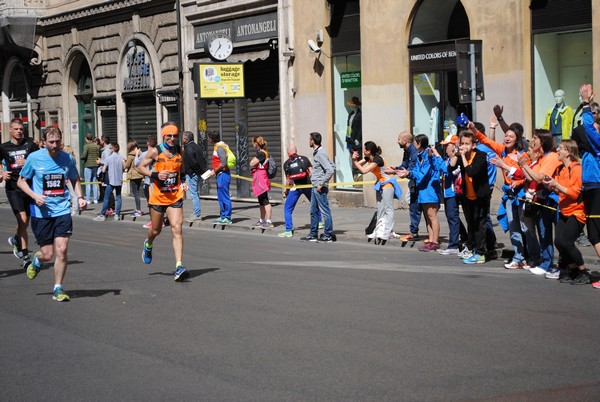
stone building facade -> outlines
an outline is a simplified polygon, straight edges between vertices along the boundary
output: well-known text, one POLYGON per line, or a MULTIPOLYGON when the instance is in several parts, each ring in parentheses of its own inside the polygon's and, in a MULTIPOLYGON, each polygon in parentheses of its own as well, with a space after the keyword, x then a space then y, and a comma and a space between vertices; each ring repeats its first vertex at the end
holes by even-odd
MULTIPOLYGON (((249 176, 247 162, 252 156, 251 138, 257 134, 266 137, 269 151, 282 163, 287 145, 295 142, 301 153, 309 155, 308 134, 314 130, 324 134, 325 147, 336 164, 336 199, 361 205, 375 204, 372 190, 355 188, 345 139, 351 119, 348 101, 358 97, 362 115, 363 141, 372 140, 382 147, 386 164, 398 164, 403 156, 395 141, 399 131, 428 134, 432 143, 441 141, 452 128, 455 115, 461 112, 487 125, 494 104, 504 105, 505 119, 523 123, 529 136, 534 127, 541 127, 553 102, 553 91, 565 89, 568 105, 576 109, 579 84, 586 82, 599 86, 600 53, 592 51, 600 39, 600 0, 502 0, 494 3, 475 0, 176 0, 76 1, 48 0, 1 0, 0 66, 2 139, 6 140, 8 123, 13 116, 26 117, 29 135, 38 138, 43 127, 57 123, 65 133, 65 141, 80 151, 85 133, 112 136, 124 149, 130 137, 144 145, 146 135, 157 132, 163 121, 174 120, 197 135, 209 158, 212 150, 205 141, 207 130, 222 128, 223 137, 238 154, 238 173, 249 176), (199 89, 200 67, 215 63, 204 47, 217 32, 229 36, 234 50, 223 62, 240 64, 245 74, 245 95, 238 97, 206 98, 199 89), (469 68, 471 48, 475 55, 476 72, 474 92, 469 68)), ((231 192, 240 197, 251 196, 247 185, 239 181, 231 192)))

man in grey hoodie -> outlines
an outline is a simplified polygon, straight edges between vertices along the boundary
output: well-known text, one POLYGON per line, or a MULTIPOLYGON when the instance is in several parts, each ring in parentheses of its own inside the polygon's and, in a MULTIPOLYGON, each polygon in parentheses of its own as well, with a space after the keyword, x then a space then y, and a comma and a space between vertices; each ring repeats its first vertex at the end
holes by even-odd
POLYGON ((335 172, 335 165, 331 162, 326 153, 321 146, 322 137, 320 133, 313 131, 310 135, 310 147, 313 148, 313 171, 311 179, 312 185, 311 208, 311 228, 308 236, 301 238, 302 241, 309 241, 332 242, 333 223, 328 200, 328 183, 335 172), (324 221, 324 232, 318 239, 319 209, 324 221))

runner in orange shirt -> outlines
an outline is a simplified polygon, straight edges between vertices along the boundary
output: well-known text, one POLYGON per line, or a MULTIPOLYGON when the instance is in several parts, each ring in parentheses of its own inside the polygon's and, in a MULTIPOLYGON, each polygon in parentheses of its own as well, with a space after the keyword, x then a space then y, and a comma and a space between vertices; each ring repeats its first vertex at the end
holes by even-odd
POLYGON ((182 263, 183 247, 184 243, 182 231, 183 215, 183 197, 187 187, 183 165, 183 158, 178 149, 177 142, 179 133, 176 125, 172 122, 164 123, 161 131, 163 142, 156 148, 150 149, 138 167, 138 171, 143 175, 150 177, 152 181, 149 202, 152 226, 148 230, 148 237, 144 242, 142 257, 145 264, 150 264, 152 260, 153 241, 162 231, 164 214, 166 213, 171 226, 173 238, 173 246, 176 262, 176 268, 174 274, 174 281, 182 281, 190 275, 182 263), (152 170, 148 169, 153 163, 152 170))

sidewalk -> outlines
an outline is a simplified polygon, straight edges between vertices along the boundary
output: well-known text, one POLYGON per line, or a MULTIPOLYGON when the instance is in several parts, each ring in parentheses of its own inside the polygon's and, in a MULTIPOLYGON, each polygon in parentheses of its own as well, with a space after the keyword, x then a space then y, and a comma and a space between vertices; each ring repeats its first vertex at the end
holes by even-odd
MULTIPOLYGON (((375 209, 364 207, 342 207, 336 204, 331 204, 331 210, 333 218, 334 234, 338 242, 358 242, 367 243, 364 230, 372 218, 375 209)), ((254 224, 259 218, 259 210, 258 203, 254 200, 237 200, 233 203, 232 225, 228 225, 224 230, 240 232, 251 231, 254 224)), ((200 228, 207 229, 222 230, 221 226, 214 227, 212 223, 219 215, 219 207, 215 196, 208 196, 201 198, 202 221, 191 224, 184 221, 185 230, 200 228)), ((294 213, 294 236, 280 241, 299 241, 300 237, 307 235, 310 229, 310 204, 303 196, 296 206, 294 213)), ((275 236, 285 230, 282 203, 274 203, 272 218, 275 228, 263 231, 265 236, 275 236)), ((409 217, 407 209, 396 209, 395 214, 395 222, 394 229, 397 234, 406 234, 409 226, 409 217)), ((506 257, 510 255, 511 250, 509 235, 503 232, 492 215, 497 240, 503 250, 502 256, 506 257)), ((371 243, 374 247, 397 247, 407 251, 417 252, 423 242, 409 243, 404 244, 398 239, 391 239, 383 245, 375 245, 371 243)), ((600 260, 597 256, 593 247, 580 247, 586 263, 594 271, 600 264, 600 260)), ((133 222, 130 214, 134 209, 134 198, 123 195, 122 217, 124 221, 133 222)), ((447 245, 448 225, 442 210, 439 215, 441 229, 440 240, 443 249, 447 245)), ((91 220, 101 211, 101 204, 90 204, 88 209, 80 213, 81 217, 91 220)), ((9 207, 4 190, 0 194, 0 207, 9 213, 9 207)), ((184 217, 188 217, 192 211, 192 201, 187 198, 184 202, 184 217)), ((149 216, 145 215, 134 220, 141 226, 149 221, 149 216)), ((419 233, 423 239, 426 233, 425 221, 422 217, 419 233)), ((90 224, 119 224, 111 221, 104 222, 90 222, 90 224)), ((142 211, 147 212, 145 199, 142 199, 142 211)), ((492 206, 492 210, 494 214, 497 207, 492 206)), ((499 261, 492 264, 501 264, 499 261)))

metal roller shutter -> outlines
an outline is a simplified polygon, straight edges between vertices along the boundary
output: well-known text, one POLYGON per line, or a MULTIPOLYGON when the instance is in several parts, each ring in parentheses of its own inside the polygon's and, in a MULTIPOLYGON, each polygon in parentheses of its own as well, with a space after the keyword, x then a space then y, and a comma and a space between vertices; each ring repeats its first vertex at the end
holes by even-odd
POLYGON ((117 117, 116 110, 102 110, 101 113, 102 126, 102 130, 101 135, 108 135, 112 139, 117 139, 117 117))
POLYGON ((136 141, 141 146, 146 145, 147 136, 151 134, 157 135, 156 100, 153 95, 148 95, 150 96, 130 97, 125 99, 126 103, 127 136, 127 140, 132 139, 136 141))
MULTIPOLYGON (((272 183, 281 183, 282 165, 281 138, 280 109, 279 95, 274 99, 265 99, 264 101, 248 102, 248 132, 249 156, 255 156, 255 151, 252 145, 252 137, 259 135, 263 137, 267 142, 267 149, 270 155, 274 157, 278 164, 278 170, 276 178, 272 179, 272 183)), ((281 199, 281 191, 270 191, 270 197, 276 199, 281 199)))

